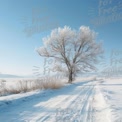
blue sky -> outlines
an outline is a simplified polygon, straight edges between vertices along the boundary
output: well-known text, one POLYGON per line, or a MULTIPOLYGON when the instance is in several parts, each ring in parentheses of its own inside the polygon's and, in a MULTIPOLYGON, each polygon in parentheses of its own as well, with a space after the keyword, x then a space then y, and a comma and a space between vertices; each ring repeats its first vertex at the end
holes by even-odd
MULTIPOLYGON (((98 11, 106 10, 110 8, 116 7, 118 9, 113 14, 118 15, 121 11, 120 7, 121 1, 119 0, 115 3, 113 0, 109 3, 110 0, 105 0, 109 2, 105 4, 99 0, 62 0, 9 0, 0 0, 0 72, 3 73, 10 74, 25 75, 29 75, 33 73, 33 66, 37 66, 41 67, 40 71, 43 71, 43 67, 44 63, 43 58, 40 57, 34 49, 42 45, 42 38, 50 34, 51 29, 58 27, 62 27, 66 25, 72 28, 77 29, 82 25, 91 26, 89 27, 99 33, 98 38, 99 40, 103 40, 105 52, 105 56, 109 59, 110 54, 112 49, 119 51, 121 50, 122 42, 122 20, 119 18, 113 21, 111 19, 105 24, 99 26, 95 26, 92 22, 95 18, 100 17, 106 18, 112 15, 110 10, 108 13, 103 13, 99 14, 98 11), (30 34, 29 27, 35 27, 34 33, 30 34), (39 32, 36 27, 41 27, 39 32)), ((121 55, 122 58, 122 52, 121 55)))

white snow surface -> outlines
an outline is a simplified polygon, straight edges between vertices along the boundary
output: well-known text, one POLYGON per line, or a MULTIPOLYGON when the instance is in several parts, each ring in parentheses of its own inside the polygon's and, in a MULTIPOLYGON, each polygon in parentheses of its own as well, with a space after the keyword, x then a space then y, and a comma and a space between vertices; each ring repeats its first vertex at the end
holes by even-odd
POLYGON ((97 78, 97 80, 91 81, 93 80, 80 81, 80 80, 71 84, 66 84, 63 88, 55 90, 43 90, 39 91, 39 90, 31 92, 12 95, 5 96, 1 96, 0 99, 0 122, 122 122, 122 78, 103 79, 97 78))

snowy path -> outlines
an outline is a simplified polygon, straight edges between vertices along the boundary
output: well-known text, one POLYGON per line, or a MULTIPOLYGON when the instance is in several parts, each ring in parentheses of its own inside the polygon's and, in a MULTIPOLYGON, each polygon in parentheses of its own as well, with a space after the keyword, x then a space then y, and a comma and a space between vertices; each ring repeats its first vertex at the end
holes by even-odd
POLYGON ((99 86, 102 82, 100 81, 95 81, 89 82, 91 81, 87 81, 85 82, 77 83, 70 85, 68 85, 61 89, 57 90, 49 90, 32 94, 24 96, 22 95, 23 97, 16 98, 17 95, 13 95, 12 98, 14 99, 10 100, 11 96, 8 97, 6 102, 5 102, 6 97, 1 97, 0 99, 0 103, 5 103, 3 102, 7 103, 5 105, 1 104, 0 105, 0 122, 104 122, 111 122, 110 117, 111 116, 109 108, 107 105, 101 92, 99 86))

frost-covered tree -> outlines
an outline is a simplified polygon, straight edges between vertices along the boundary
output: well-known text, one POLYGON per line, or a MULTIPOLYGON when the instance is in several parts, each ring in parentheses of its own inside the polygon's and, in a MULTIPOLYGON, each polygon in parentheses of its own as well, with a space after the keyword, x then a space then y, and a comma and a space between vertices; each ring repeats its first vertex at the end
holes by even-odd
POLYGON ((71 83, 76 75, 79 73, 91 71, 96 69, 96 63, 98 63, 101 55, 103 51, 102 52, 102 48, 101 43, 96 41, 96 39, 97 33, 92 30, 88 27, 84 26, 81 26, 78 31, 74 30, 73 30, 69 27, 65 26, 64 28, 59 28, 52 30, 51 34, 45 38, 43 38, 44 46, 37 49, 37 53, 38 52, 40 56, 51 58, 53 58, 56 60, 57 64, 55 65, 55 69, 60 72, 62 72, 68 75, 68 82, 71 83))

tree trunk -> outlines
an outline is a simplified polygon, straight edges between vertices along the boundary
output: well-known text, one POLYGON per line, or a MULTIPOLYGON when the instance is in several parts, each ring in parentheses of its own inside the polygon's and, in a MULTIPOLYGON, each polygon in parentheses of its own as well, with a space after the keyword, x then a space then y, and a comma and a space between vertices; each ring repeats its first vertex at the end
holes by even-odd
POLYGON ((72 71, 70 72, 69 73, 69 78, 68 83, 72 83, 73 79, 72 75, 72 71))

